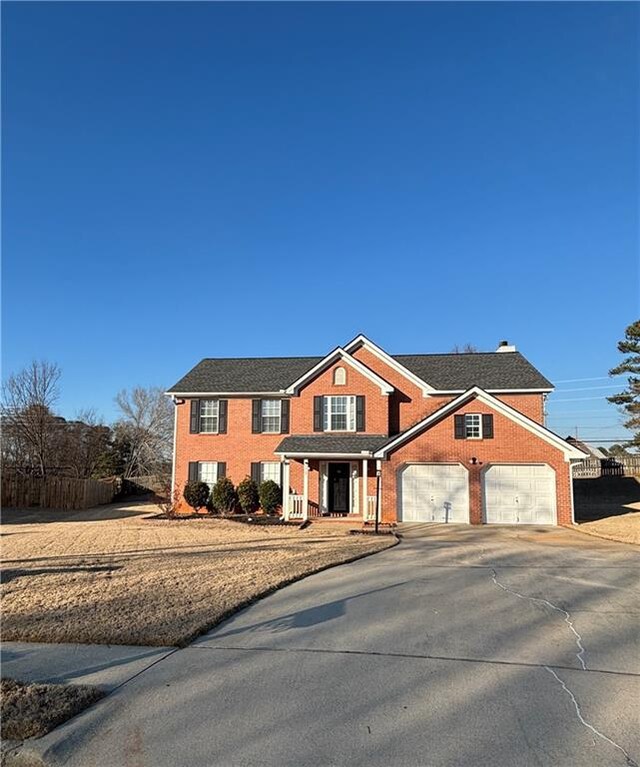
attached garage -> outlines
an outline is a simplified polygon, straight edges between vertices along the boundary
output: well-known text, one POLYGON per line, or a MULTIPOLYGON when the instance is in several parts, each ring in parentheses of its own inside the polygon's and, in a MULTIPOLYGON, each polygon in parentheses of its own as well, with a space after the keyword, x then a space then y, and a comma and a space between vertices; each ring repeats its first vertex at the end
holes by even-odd
POLYGON ((505 464, 489 466, 484 473, 483 484, 484 494, 484 522, 491 524, 538 524, 551 525, 556 524, 556 479, 554 470, 547 464, 505 464))
POLYGON ((460 464, 409 464, 400 469, 398 519, 405 522, 419 521, 433 522, 469 523, 469 490, 468 473, 465 467, 460 464))

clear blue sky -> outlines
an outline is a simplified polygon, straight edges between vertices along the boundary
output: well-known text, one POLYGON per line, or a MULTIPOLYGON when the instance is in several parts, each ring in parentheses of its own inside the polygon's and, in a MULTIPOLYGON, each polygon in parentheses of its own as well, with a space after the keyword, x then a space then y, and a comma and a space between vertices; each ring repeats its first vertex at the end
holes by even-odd
POLYGON ((444 352, 465 341, 491 351, 502 337, 514 342, 547 376, 562 382, 551 406, 551 426, 562 433, 579 424, 582 436, 619 436, 618 413, 604 402, 607 370, 619 360, 615 345, 626 325, 638 318, 639 5, 630 3, 367 4, 39 3, 2 3, 3 153, 3 375, 38 357, 56 361, 63 367, 61 413, 93 405, 110 420, 116 391, 136 384, 169 386, 203 356, 320 355, 362 331, 393 353, 444 352))

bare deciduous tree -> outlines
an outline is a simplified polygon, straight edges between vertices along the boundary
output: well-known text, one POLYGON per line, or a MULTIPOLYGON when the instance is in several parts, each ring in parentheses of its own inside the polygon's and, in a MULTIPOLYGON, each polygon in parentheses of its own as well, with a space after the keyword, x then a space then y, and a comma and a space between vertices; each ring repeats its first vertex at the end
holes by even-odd
POLYGON ((123 477, 128 477, 161 473, 171 460, 173 425, 173 405, 160 387, 141 388, 137 387, 130 390, 121 390, 114 399, 122 417, 116 422, 114 429, 117 438, 126 439, 131 447, 124 466, 123 477))
POLYGON ((478 351, 477 347, 468 342, 461 347, 457 344, 452 348, 451 353, 459 354, 466 353, 477 353, 478 351))
POLYGON ((62 370, 55 364, 44 361, 35 361, 7 379, 2 388, 3 410, 3 443, 5 438, 10 442, 7 452, 3 451, 3 458, 6 458, 9 452, 13 452, 13 459, 25 462, 20 468, 32 471, 36 470, 42 477, 46 476, 51 457, 51 452, 56 431, 56 421, 51 409, 59 397, 59 382, 62 370))

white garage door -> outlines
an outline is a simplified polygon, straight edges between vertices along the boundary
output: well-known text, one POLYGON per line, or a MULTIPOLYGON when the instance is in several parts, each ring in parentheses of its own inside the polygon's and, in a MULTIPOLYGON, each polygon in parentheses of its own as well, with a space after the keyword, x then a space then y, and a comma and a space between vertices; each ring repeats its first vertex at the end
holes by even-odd
POLYGON ((469 513, 468 471, 462 466, 457 464, 411 464, 402 470, 399 518, 403 521, 426 521, 468 523, 469 513))
POLYGON ((484 478, 484 503, 485 519, 486 523, 505 524, 556 524, 556 497, 555 472, 547 465, 492 465, 486 471, 484 478))

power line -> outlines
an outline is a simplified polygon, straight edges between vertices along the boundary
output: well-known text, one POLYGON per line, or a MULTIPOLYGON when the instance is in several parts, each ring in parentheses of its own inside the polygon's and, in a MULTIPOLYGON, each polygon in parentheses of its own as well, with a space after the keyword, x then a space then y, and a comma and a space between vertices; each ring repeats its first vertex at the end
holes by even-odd
POLYGON ((599 376, 597 377, 584 378, 570 379, 561 379, 555 380, 555 383, 570 383, 587 381, 602 380, 607 380, 616 376, 599 376))
POLYGON ((608 384, 610 385, 598 386, 584 387, 574 388, 570 388, 558 390, 558 393, 562 394, 566 392, 598 390, 616 388, 620 388, 620 384, 608 384))
POLYGON ((585 397, 571 398, 555 400, 554 399, 553 404, 556 404, 562 402, 580 401, 595 400, 599 400, 603 401, 607 398, 603 395, 593 397, 585 397))

